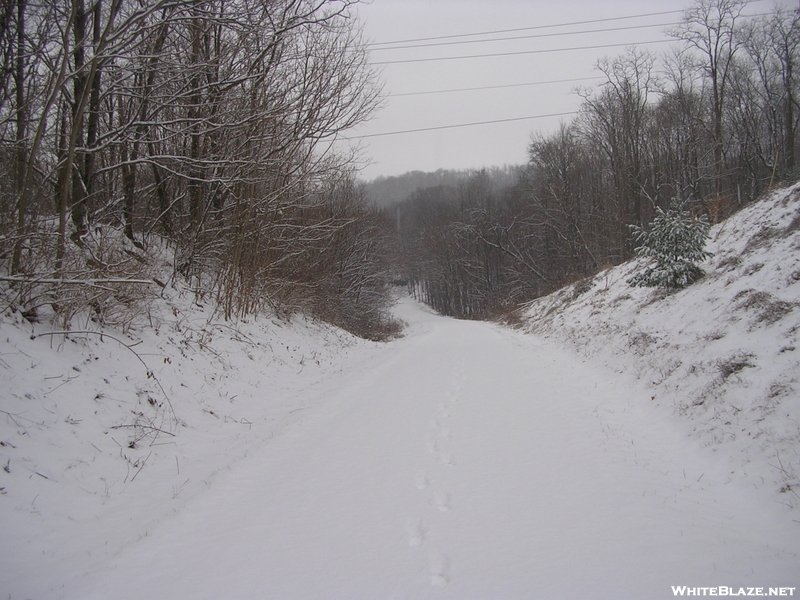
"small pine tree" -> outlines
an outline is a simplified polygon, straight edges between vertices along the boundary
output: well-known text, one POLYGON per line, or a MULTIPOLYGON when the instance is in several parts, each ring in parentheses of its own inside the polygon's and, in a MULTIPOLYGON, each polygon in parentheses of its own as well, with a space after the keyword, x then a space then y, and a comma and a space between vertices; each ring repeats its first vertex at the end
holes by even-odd
POLYGON ((704 275, 704 272, 696 263, 713 256, 704 250, 710 226, 706 216, 694 217, 688 209, 685 201, 674 200, 666 211, 659 208, 649 230, 632 225, 633 237, 639 245, 636 249, 637 256, 655 258, 656 264, 628 280, 630 286, 680 288, 686 287, 704 275))

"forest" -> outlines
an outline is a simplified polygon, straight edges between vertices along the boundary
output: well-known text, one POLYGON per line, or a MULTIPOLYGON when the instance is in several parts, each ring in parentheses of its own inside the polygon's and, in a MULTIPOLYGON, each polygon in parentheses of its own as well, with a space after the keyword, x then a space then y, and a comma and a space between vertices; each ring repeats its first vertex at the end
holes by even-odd
POLYGON ((371 115, 382 89, 369 60, 357 21, 351 17, 353 1, 295 0, 46 0, 4 0, 0 9, 0 151, 3 157, 0 178, 0 253, 7 304, 34 320, 51 316, 67 327, 75 315, 90 310, 92 321, 122 326, 162 287, 179 278, 202 301, 214 301, 227 319, 265 312, 304 311, 368 337, 377 337, 386 319, 385 260, 387 230, 377 212, 367 207, 354 183, 352 157, 333 147, 339 134, 371 115))
POLYGON ((578 90, 583 100, 579 115, 551 135, 533 135, 527 164, 518 167, 516 184, 504 185, 505 171, 487 170, 417 190, 390 211, 399 233, 405 274, 416 295, 444 314, 470 318, 490 317, 635 256, 633 230, 648 227, 658 210, 677 200, 716 223, 748 204, 772 185, 797 180, 798 49, 800 45, 799 12, 776 8, 769 14, 744 17, 745 2, 737 0, 699 0, 686 10, 680 25, 669 32, 676 39, 671 51, 660 56, 634 47, 613 58, 599 60, 596 66, 605 80, 595 88, 578 90))
POLYGON ((353 12, 357 0, 1 0, 0 13, 0 275, 5 305, 32 321, 51 319, 69 328, 77 316, 120 328, 146 313, 148 299, 179 280, 201 302, 213 302, 225 318, 304 312, 371 339, 383 339, 397 330, 389 313, 392 283, 405 282, 415 295, 446 315, 483 319, 633 256, 631 226, 647 227, 657 209, 679 198, 715 222, 743 207, 770 185, 796 179, 798 85, 795 74, 800 36, 797 12, 776 8, 769 14, 746 18, 742 0, 696 0, 673 31, 673 50, 660 56, 635 48, 596 63, 605 83, 583 91, 580 115, 553 134, 533 136, 526 166, 448 174, 418 174, 411 189, 396 179, 358 183, 355 156, 336 143, 346 131, 370 117, 382 101, 381 83, 353 12))

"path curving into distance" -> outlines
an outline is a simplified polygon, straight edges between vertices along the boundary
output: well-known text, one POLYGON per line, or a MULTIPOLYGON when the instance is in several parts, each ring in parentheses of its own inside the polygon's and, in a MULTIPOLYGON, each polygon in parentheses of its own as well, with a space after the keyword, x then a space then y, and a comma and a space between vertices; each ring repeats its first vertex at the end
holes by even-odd
POLYGON ((318 401, 300 421, 223 475, 183 509, 97 571, 82 576, 65 589, 65 598, 232 599, 531 599, 674 598, 671 586, 788 586, 798 585, 800 536, 782 507, 771 505, 730 477, 723 461, 679 434, 672 418, 649 406, 645 389, 627 389, 610 374, 595 369, 544 341, 484 323, 442 318, 410 300, 402 300, 396 311, 409 324, 406 335, 351 373, 343 373, 313 391, 318 401))

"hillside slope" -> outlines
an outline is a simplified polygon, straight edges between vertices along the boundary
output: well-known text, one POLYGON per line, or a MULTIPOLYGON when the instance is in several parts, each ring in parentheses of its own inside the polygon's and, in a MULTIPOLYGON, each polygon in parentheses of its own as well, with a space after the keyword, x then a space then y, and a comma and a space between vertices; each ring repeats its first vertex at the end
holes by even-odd
POLYGON ((380 354, 383 344, 364 341, 336 328, 304 319, 259 318, 236 322, 224 322, 210 305, 200 306, 193 293, 176 285, 165 288, 161 297, 148 306, 145 317, 129 324, 125 331, 100 326, 89 319, 66 335, 46 323, 31 323, 10 308, 0 315, 0 467, 0 525, 5 546, 0 558, 0 596, 6 597, 59 597, 52 591, 86 568, 108 558, 142 537, 206 489, 222 474, 257 448, 280 436, 314 406, 317 382, 335 380, 338 374, 380 354))
POLYGON ((646 259, 638 259, 607 270, 534 301, 519 310, 523 329, 566 343, 582 355, 628 377, 630 385, 645 386, 651 402, 681 416, 685 428, 697 441, 724 455, 734 472, 748 476, 756 486, 766 488, 777 502, 795 506, 800 499, 800 353, 797 334, 800 327, 800 184, 771 193, 712 229, 707 249, 714 255, 702 264, 707 276, 690 287, 676 292, 628 286, 627 280, 644 267, 646 259))

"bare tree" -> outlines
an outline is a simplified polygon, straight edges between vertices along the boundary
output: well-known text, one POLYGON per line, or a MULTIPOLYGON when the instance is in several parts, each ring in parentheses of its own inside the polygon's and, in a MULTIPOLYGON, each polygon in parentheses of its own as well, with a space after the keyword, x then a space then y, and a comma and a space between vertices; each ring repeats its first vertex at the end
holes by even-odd
MULTIPOLYGON (((169 235, 179 272, 191 278, 198 292, 219 294, 231 315, 258 310, 276 299, 279 288, 302 287, 290 272, 350 231, 363 241, 380 234, 371 214, 350 206, 324 218, 325 190, 349 171, 352 156, 332 151, 339 134, 368 117, 377 105, 380 88, 351 8, 355 1, 291 0, 144 0, 134 3, 117 0, 63 0, 41 3, 30 0, 6 0, 0 7, 2 62, 0 113, 1 150, 12 159, 11 188, 0 189, 3 207, 13 206, 14 220, 2 217, 3 244, 13 239, 14 249, 8 270, 15 274, 34 264, 40 270, 77 281, 91 270, 107 271, 118 267, 99 253, 94 232, 119 227, 127 240, 126 252, 144 265, 152 233, 169 235), (45 234, 39 240, 30 237, 37 226, 45 234), (38 214, 29 209, 32 198, 38 200, 38 214)), ((361 299, 369 285, 363 282, 345 286, 361 299)), ((335 255, 349 264, 370 252, 335 255)), ((305 288, 312 296, 319 282, 305 288)))
POLYGON ((682 23, 671 31, 671 35, 684 42, 697 53, 698 61, 695 66, 707 77, 711 92, 712 134, 714 140, 715 194, 720 197, 723 193, 724 165, 723 161, 724 143, 724 123, 727 95, 736 55, 742 44, 737 28, 746 4, 746 0, 696 0, 695 4, 685 12, 682 23))
POLYGON ((796 158, 796 113, 798 106, 795 73, 800 56, 800 18, 797 12, 779 9, 773 13, 753 19, 742 28, 743 45, 748 59, 737 79, 738 90, 743 100, 759 113, 750 120, 751 137, 765 138, 760 148, 762 161, 772 167, 772 177, 783 178, 794 173, 796 158))

